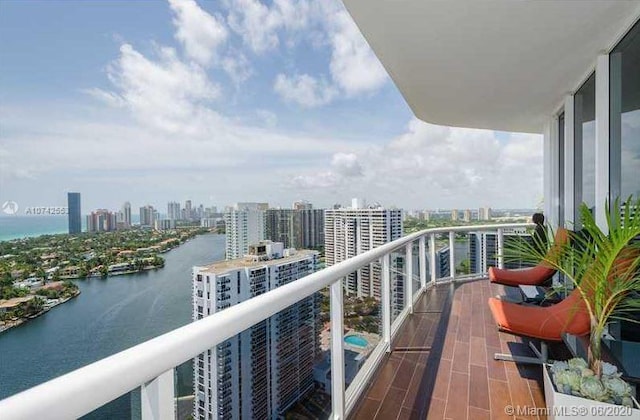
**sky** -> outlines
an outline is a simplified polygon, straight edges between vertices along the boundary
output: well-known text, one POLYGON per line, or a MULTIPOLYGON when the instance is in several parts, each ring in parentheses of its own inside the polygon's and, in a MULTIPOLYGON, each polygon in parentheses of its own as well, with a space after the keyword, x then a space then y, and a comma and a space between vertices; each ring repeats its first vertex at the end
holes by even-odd
POLYGON ((437 126, 417 120, 339 0, 261 0, 38 1, 1 0, 0 5, 0 204, 12 199, 21 206, 65 206, 67 191, 82 192, 83 213, 98 208, 119 209, 124 201, 130 201, 134 209, 148 203, 165 210, 167 202, 191 199, 194 203, 220 207, 240 201, 261 201, 288 208, 293 201, 305 199, 320 207, 349 202, 352 197, 407 209, 438 208, 535 208, 542 198, 542 140, 540 136, 437 126))

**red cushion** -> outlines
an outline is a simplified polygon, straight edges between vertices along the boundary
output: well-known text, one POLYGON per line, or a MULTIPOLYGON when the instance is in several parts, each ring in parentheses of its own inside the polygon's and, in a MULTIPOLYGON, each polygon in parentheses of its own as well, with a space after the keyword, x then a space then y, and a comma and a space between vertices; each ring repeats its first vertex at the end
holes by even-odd
POLYGON ((540 265, 534 266, 536 267, 519 270, 515 270, 499 269, 494 267, 490 267, 488 272, 491 282, 510 286, 527 285, 539 285, 543 283, 553 276, 556 270, 546 266, 540 265))
POLYGON ((578 290, 574 290, 566 299, 557 304, 546 307, 521 305, 494 298, 490 298, 488 302, 494 319, 501 330, 516 334, 548 341, 561 341, 563 332, 578 335, 584 335, 590 332, 590 325, 588 312, 578 290))

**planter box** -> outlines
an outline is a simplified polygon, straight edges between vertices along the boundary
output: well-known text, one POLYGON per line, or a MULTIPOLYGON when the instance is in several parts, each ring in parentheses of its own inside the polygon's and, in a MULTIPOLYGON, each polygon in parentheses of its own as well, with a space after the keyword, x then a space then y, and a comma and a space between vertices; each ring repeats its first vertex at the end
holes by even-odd
POLYGON ((552 381, 548 365, 543 365, 545 400, 547 408, 547 418, 550 420, 574 420, 578 418, 591 420, 611 418, 640 420, 640 412, 637 401, 633 400, 637 408, 630 408, 621 406, 592 400, 558 392, 555 387, 552 381))

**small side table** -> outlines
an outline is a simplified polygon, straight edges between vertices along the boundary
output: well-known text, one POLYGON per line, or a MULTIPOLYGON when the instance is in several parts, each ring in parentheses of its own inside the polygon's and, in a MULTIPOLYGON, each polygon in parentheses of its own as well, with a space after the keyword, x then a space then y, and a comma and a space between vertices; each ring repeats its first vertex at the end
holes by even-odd
POLYGON ((566 297, 564 292, 560 292, 548 287, 536 286, 520 285, 519 288, 523 301, 523 302, 536 304, 538 305, 545 306, 558 303, 566 297))

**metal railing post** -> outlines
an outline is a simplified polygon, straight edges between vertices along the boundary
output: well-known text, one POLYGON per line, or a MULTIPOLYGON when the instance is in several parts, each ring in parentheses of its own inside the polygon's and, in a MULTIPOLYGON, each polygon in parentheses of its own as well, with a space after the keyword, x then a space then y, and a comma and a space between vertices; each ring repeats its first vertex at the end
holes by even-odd
POLYGON ((421 236, 419 240, 419 258, 420 280, 420 287, 423 291, 426 287, 426 279, 427 275, 426 266, 426 243, 425 245, 426 240, 425 236, 421 236))
POLYGON ((383 340, 387 347, 387 352, 391 352, 390 340, 391 342, 391 304, 390 281, 390 254, 388 253, 382 257, 382 262, 381 266, 382 272, 381 292, 382 318, 383 340))
POLYGON ((141 416, 142 420, 156 420, 171 419, 175 418, 175 403, 174 370, 170 369, 151 381, 141 386, 141 416))
POLYGON ((331 388, 332 408, 333 418, 337 420, 344 420, 345 404, 345 395, 343 335, 343 292, 342 281, 341 279, 331 284, 330 289, 330 317, 331 339, 331 388))
POLYGON ((413 243, 408 243, 405 247, 405 307, 409 307, 409 313, 413 313, 413 243))
POLYGON ((456 271, 455 248, 455 232, 450 230, 449 235, 449 250, 450 272, 450 276, 451 280, 455 280, 456 275, 456 271))
POLYGON ((503 269, 504 267, 504 259, 503 255, 504 249, 504 232, 502 228, 498 228, 497 231, 497 236, 498 248, 497 250, 498 254, 498 258, 497 265, 498 263, 498 268, 503 269))
POLYGON ((429 246, 430 250, 430 264, 431 284, 435 284, 437 279, 436 264, 436 249, 435 234, 430 234, 430 242, 429 246))

